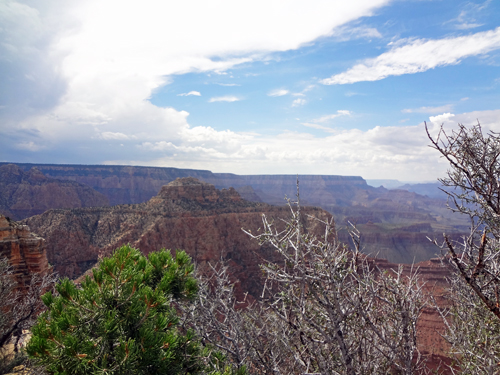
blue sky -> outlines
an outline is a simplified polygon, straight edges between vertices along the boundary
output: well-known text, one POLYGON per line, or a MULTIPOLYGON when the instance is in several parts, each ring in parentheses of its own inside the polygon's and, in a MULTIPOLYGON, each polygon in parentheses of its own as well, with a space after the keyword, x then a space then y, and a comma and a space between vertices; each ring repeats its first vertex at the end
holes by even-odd
POLYGON ((403 0, 301 1, 205 1, 187 0, 182 2, 93 0, 70 2, 58 0, 36 1, 0 0, 0 160, 18 162, 146 165, 204 169, 242 174, 325 174, 360 175, 368 179, 389 178, 405 181, 428 181, 444 175, 447 166, 428 145, 422 123, 426 121, 435 134, 441 125, 450 130, 458 123, 474 124, 478 119, 486 130, 500 131, 500 3, 496 1, 403 0))

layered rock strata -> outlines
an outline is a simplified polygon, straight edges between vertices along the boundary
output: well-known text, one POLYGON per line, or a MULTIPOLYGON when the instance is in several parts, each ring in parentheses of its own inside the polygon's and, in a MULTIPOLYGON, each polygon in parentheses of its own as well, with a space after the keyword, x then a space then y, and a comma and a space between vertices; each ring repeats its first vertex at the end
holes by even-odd
POLYGON ((67 181, 56 179, 46 177, 40 170, 35 167, 31 168, 29 171, 25 171, 16 165, 12 164, 0 165, 0 213, 15 220, 20 220, 27 217, 41 213, 51 208, 69 208, 99 206, 107 206, 109 203, 107 197, 88 186, 74 181, 67 181))
MULTIPOLYGON (((369 186, 361 177, 353 176, 313 175, 300 175, 301 202, 305 205, 312 205, 320 207, 334 215, 339 228, 347 226, 349 222, 357 225, 374 224, 365 237, 365 249, 372 254, 380 254, 393 262, 411 263, 430 259, 437 254, 435 249, 430 245, 426 237, 439 237, 444 233, 467 233, 469 223, 459 215, 453 215, 446 209, 446 200, 432 198, 403 190, 391 190, 369 186), (425 232, 418 227, 427 226, 425 232)), ((219 189, 233 187, 247 200, 279 205, 285 205, 285 195, 291 198, 295 198, 297 175, 240 175, 225 173, 214 173, 205 170, 128 166, 18 164, 21 169, 28 170, 34 166, 51 178, 72 180, 89 186, 107 196, 112 204, 132 204, 145 202, 155 196, 162 186, 178 178, 191 176, 212 184, 219 189)))
POLYGON ((44 239, 36 235, 29 230, 28 226, 14 222, 0 214, 0 258, 8 258, 10 264, 13 268, 16 279, 21 287, 26 286, 31 279, 31 275, 35 273, 44 273, 48 271, 49 267, 44 239))
MULTIPOLYGON (((243 232, 242 228, 257 233, 262 226, 262 214, 281 225, 281 218, 286 219, 290 213, 288 208, 268 206, 267 204, 245 201, 233 188, 218 190, 212 185, 201 182, 193 178, 182 178, 174 181, 163 187, 158 195, 145 203, 139 204, 97 208, 86 208, 67 210, 51 210, 23 221, 37 233, 46 238, 49 261, 60 275, 76 278, 98 261, 99 256, 106 255, 121 245, 128 243, 146 253, 164 248, 175 250, 180 249, 186 250, 198 264, 202 265, 207 262, 214 263, 222 259, 228 260, 233 276, 239 281, 238 292, 246 291, 259 296, 261 286, 259 265, 266 260, 273 260, 274 254, 269 248, 260 245, 243 232)), ((315 208, 304 208, 304 218, 307 214, 325 220, 331 216, 326 211, 315 208)), ((319 223, 308 218, 311 222, 307 226, 313 231, 320 228, 319 223)))

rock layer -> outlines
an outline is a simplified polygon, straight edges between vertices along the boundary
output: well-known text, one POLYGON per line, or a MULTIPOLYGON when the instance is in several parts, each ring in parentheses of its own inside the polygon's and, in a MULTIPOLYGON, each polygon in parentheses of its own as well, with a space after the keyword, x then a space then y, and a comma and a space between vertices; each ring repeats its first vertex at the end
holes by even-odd
POLYGON ((26 172, 16 165, 11 164, 0 165, 0 213, 5 215, 15 220, 20 220, 27 217, 41 213, 51 208, 69 208, 99 206, 108 206, 108 200, 105 196, 86 185, 72 181, 65 181, 46 177, 40 170, 35 167, 26 172))
POLYGON ((6 257, 13 268, 15 277, 21 287, 26 286, 30 282, 32 273, 43 273, 48 271, 49 267, 44 239, 32 233, 27 226, 14 222, 0 214, 0 258, 6 257))

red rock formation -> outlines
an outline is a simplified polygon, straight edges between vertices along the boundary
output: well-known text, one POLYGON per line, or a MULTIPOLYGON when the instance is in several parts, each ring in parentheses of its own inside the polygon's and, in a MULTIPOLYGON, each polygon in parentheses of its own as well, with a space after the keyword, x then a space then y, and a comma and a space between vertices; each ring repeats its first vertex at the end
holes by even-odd
POLYGON ((31 274, 36 273, 43 273, 48 271, 49 267, 46 252, 45 242, 44 239, 30 232, 28 226, 17 223, 10 220, 4 216, 0 214, 0 257, 7 257, 14 270, 14 275, 21 286, 25 286, 31 279, 31 274))
POLYGON ((0 165, 0 213, 17 220, 41 213, 51 208, 69 208, 99 206, 108 206, 108 200, 105 196, 99 193, 88 186, 72 181, 65 181, 48 178, 41 172, 37 168, 33 168, 26 172, 14 164, 0 165))
MULTIPOLYGON (((233 274, 243 287, 240 292, 244 290, 256 295, 260 293, 260 273, 259 264, 266 259, 273 260, 273 253, 267 248, 261 246, 242 231, 242 227, 256 233, 262 226, 262 214, 264 213, 271 219, 287 218, 290 214, 288 208, 270 206, 266 204, 244 201, 234 189, 215 190, 214 186, 191 178, 185 178, 174 181, 163 187, 158 195, 147 202, 142 204, 97 208, 87 208, 68 210, 51 210, 23 221, 37 233, 46 238, 49 261, 60 275, 75 278, 96 263, 100 254, 108 254, 117 247, 128 243, 146 253, 164 248, 171 249, 184 249, 200 264, 217 261, 224 258, 229 260, 233 274)), ((304 212, 322 219, 330 217, 327 212, 316 208, 306 208, 304 212)), ((317 224, 312 223, 309 227, 313 230, 317 224)))

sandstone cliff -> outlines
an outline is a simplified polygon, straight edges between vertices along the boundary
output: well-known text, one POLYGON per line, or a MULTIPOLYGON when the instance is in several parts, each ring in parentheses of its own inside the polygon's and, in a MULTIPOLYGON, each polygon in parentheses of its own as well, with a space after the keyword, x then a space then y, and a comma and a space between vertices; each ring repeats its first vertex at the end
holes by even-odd
MULTIPOLYGON (((261 246, 244 233, 241 228, 256 232, 262 227, 262 213, 272 219, 287 218, 290 212, 287 208, 270 206, 266 204, 245 201, 233 188, 218 190, 212 185, 190 178, 182 178, 174 181, 162 188, 158 195, 145 203, 139 204, 97 208, 86 208, 67 210, 52 210, 25 220, 32 229, 47 240, 47 250, 49 261, 60 275, 76 278, 93 265, 101 254, 108 254, 117 247, 128 243, 146 253, 164 248, 186 250, 198 264, 217 261, 223 258, 229 261, 233 275, 240 282, 238 292, 247 291, 257 296, 261 289, 259 264, 265 259, 273 260, 273 253, 267 248, 261 246)), ((305 213, 324 219, 330 216, 326 211, 314 208, 305 208, 305 213)), ((316 225, 313 221, 309 226, 313 231, 316 225)))
POLYGON ((45 273, 49 268, 44 239, 30 232, 29 228, 25 225, 14 222, 0 214, 0 258, 6 257, 13 268, 16 279, 21 286, 25 286, 31 279, 31 274, 36 273, 45 273))
POLYGON ((40 170, 35 167, 26 172, 16 165, 11 164, 0 165, 0 213, 5 215, 15 220, 19 220, 34 215, 39 214, 51 208, 70 208, 96 206, 108 206, 108 198, 86 185, 72 181, 65 181, 46 177, 40 170))

